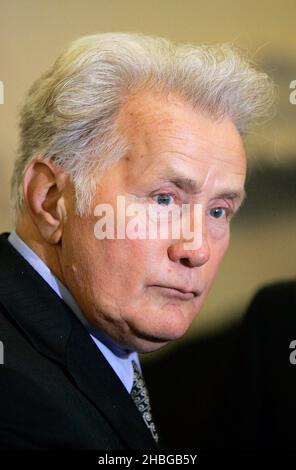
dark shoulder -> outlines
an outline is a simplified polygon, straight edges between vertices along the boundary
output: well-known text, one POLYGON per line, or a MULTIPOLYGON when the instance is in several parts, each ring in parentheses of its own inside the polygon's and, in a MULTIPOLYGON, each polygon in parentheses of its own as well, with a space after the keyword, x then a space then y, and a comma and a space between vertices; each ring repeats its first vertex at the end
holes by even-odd
POLYGON ((253 332, 254 338, 262 337, 266 339, 268 338, 275 343, 280 339, 289 338, 293 332, 296 334, 296 281, 290 280, 270 284, 263 287, 258 291, 250 302, 242 323, 244 331, 253 332))
POLYGON ((257 292, 251 301, 248 310, 257 309, 261 307, 269 307, 273 309, 280 307, 282 310, 285 306, 288 309, 296 305, 296 281, 292 280, 288 281, 283 281, 270 284, 262 287, 257 292))

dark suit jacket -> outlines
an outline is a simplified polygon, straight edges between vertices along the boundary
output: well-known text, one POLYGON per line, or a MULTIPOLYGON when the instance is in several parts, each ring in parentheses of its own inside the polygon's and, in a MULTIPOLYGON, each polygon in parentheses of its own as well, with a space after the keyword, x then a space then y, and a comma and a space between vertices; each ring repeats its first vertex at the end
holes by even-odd
POLYGON ((34 269, 18 253, 10 244, 5 233, 0 236, 0 338, 4 347, 4 365, 0 365, 0 449, 155 449, 156 445, 141 416, 128 393, 83 326, 69 308, 54 292, 34 269))
POLYGON ((242 322, 237 338, 237 342, 224 384, 218 391, 216 406, 217 412, 212 422, 213 435, 216 436, 215 447, 230 449, 277 450, 296 450, 296 365, 291 363, 290 356, 293 351, 290 347, 291 342, 296 339, 296 281, 278 283, 265 287, 259 291, 252 301, 242 322))

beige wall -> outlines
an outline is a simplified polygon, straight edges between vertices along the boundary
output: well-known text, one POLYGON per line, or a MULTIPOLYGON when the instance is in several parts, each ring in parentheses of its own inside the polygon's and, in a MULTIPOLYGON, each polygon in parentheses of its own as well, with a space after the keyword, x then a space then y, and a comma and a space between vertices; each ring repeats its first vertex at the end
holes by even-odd
MULTIPOLYGON (((273 75, 279 86, 280 96, 280 111, 277 118, 268 126, 253 133, 250 145, 250 159, 260 163, 275 166, 294 162, 296 145, 294 141, 296 109, 289 102, 289 82, 296 78, 296 41, 295 28, 296 0, 273 1, 269 0, 230 1, 204 0, 131 0, 127 1, 113 0, 0 0, 0 80, 4 82, 5 102, 0 107, 0 147, 1 169, 0 200, 0 231, 11 229, 9 218, 9 183, 17 142, 17 113, 25 92, 33 80, 51 64, 65 43, 79 36, 96 32, 111 31, 133 31, 162 35, 176 41, 200 43, 231 42, 247 50, 256 61, 273 75)), ((280 211, 277 217, 267 217, 270 209, 267 205, 264 222, 256 221, 243 226, 236 222, 233 237, 233 243, 207 305, 191 330, 192 334, 219 327, 239 315, 251 295, 258 285, 279 277, 296 276, 295 247, 296 218, 291 216, 296 204, 291 200, 290 217, 280 211)))

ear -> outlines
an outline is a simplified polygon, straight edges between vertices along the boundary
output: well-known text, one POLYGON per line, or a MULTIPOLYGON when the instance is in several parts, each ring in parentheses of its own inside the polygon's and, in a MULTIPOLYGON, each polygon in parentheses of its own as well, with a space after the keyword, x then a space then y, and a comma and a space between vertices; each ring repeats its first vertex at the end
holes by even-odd
POLYGON ((23 180, 23 188, 24 198, 27 210, 33 222, 38 229, 43 239, 50 244, 57 244, 61 241, 63 230, 64 220, 66 216, 65 197, 65 190, 68 177, 62 169, 49 160, 33 160, 26 169, 23 180))

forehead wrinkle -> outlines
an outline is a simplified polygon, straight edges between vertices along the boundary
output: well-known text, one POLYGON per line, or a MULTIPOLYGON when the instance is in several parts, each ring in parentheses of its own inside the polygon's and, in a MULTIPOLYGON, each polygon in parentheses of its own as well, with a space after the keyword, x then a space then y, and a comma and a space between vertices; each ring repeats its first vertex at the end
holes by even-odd
MULTIPOLYGON (((211 155, 215 160, 220 161, 228 165, 232 165, 235 158, 241 158, 240 151, 245 149, 244 148, 242 141, 240 146, 231 147, 210 141, 199 133, 197 141, 193 135, 188 134, 174 125, 175 123, 171 122, 172 126, 168 129, 167 127, 160 133, 162 129, 158 125, 158 132, 154 134, 150 130, 149 128, 143 129, 145 137, 145 143, 152 147, 158 143, 166 143, 168 140, 168 145, 172 146, 176 145, 177 147, 185 143, 188 149, 188 144, 192 144, 190 148, 199 154, 211 152, 211 155), (221 151, 227 151, 227 154, 231 155, 231 160, 227 159, 220 155, 221 151)), ((185 154, 182 147, 181 151, 175 148, 170 150, 166 149, 157 152, 160 154, 165 153, 171 153, 183 157, 192 159, 193 157, 185 154)))
MULTIPOLYGON (((147 90, 140 90, 130 97, 122 107, 119 114, 119 121, 127 127, 134 131, 147 126, 154 133, 162 129, 167 130, 170 126, 175 134, 176 132, 182 133, 185 121, 189 126, 191 132, 193 130, 192 123, 192 113, 206 121, 208 129, 209 138, 213 139, 213 133, 216 133, 219 139, 220 122, 202 114, 192 108, 192 106, 184 100, 181 96, 171 93, 167 96, 159 93, 147 90)), ((203 135, 203 131, 195 121, 195 128, 199 136, 199 141, 208 142, 208 139, 203 135)), ((228 117, 229 124, 236 129, 239 143, 238 148, 241 149, 242 139, 236 127, 228 117)), ((218 143, 217 144, 211 143, 223 149, 229 149, 228 147, 222 146, 218 143)), ((179 138, 188 141, 188 136, 182 137, 179 138)))
MULTIPOLYGON (((191 142, 195 145, 200 143, 201 145, 206 144, 213 148, 217 148, 219 151, 224 150, 232 153, 241 151, 244 147, 242 139, 237 130, 237 136, 238 144, 230 146, 220 143, 219 126, 215 121, 212 121, 212 125, 208 133, 208 137, 204 135, 204 130, 199 126, 195 125, 195 130, 192 126, 192 121, 183 117, 182 118, 174 117, 166 117, 157 121, 154 116, 151 124, 153 132, 153 139, 157 138, 160 140, 170 139, 181 142, 191 142), (213 141, 213 135, 217 130, 216 134, 217 142, 213 141), (188 128, 184 127, 184 123, 188 124, 188 128)), ((145 130, 146 136, 151 130, 148 126, 145 130)))
MULTIPOLYGON (((208 162, 207 174, 205 183, 206 181, 207 183, 209 176, 210 178, 210 172, 215 170, 216 168, 212 161, 207 162, 207 159, 205 158, 201 155, 196 157, 189 155, 187 155, 184 151, 170 150, 165 150, 158 152, 158 155, 163 155, 171 156, 174 163, 177 166, 181 159, 183 163, 188 163, 188 160, 193 161, 197 163, 201 163, 204 167, 208 162), (173 157, 178 157, 177 159, 173 157)), ((218 161, 216 162, 222 162, 225 164, 232 166, 235 162, 226 160, 221 157, 210 157, 213 159, 218 161)), ((235 173, 240 174, 242 173, 235 172, 235 173)), ((241 158, 239 155, 237 158, 241 158)))

